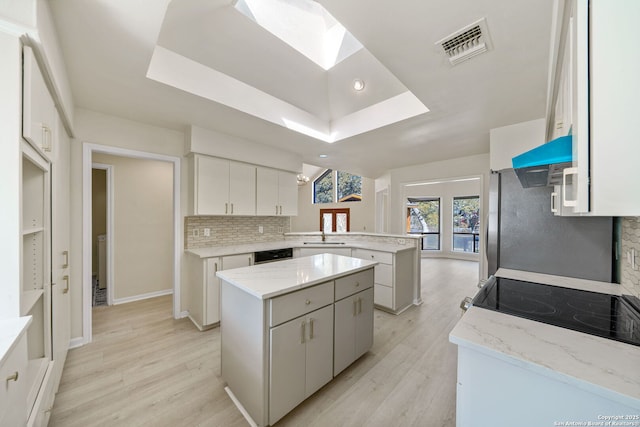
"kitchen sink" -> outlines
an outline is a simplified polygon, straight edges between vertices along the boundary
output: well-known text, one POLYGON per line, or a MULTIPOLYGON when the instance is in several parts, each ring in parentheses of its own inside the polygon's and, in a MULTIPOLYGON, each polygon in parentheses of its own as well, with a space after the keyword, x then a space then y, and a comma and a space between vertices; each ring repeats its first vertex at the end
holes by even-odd
POLYGON ((322 241, 320 242, 303 242, 304 245, 343 245, 346 243, 344 242, 330 242, 326 241, 322 242, 322 241))

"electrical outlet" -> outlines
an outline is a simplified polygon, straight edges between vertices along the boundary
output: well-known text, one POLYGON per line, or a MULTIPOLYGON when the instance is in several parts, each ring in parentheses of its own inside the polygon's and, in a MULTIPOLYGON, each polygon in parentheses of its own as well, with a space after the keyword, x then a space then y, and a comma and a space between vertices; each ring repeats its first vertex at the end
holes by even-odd
POLYGON ((199 229, 195 228, 192 233, 193 237, 197 238, 198 236, 199 238, 199 229))
POLYGON ((211 229, 209 228, 204 228, 203 231, 203 235, 206 237, 210 237, 211 233, 211 229))
POLYGON ((405 239, 398 239, 397 241, 399 245, 404 245, 406 243, 405 239))
POLYGON ((263 232, 264 234, 264 230, 262 225, 258 226, 258 233, 262 234, 263 232))

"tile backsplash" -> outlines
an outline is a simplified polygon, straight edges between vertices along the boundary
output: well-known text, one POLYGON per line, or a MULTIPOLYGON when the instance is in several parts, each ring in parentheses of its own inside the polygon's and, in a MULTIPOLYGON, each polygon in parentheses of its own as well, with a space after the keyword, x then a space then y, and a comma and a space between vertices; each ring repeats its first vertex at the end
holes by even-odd
POLYGON ((250 217, 220 216, 194 216, 185 218, 185 249, 193 249, 206 247, 275 241, 284 239, 283 234, 290 231, 290 218, 282 216, 266 217, 262 216, 250 217), (210 236, 205 236, 204 228, 210 229, 210 236), (262 227, 262 233, 259 232, 259 227, 262 227), (197 237, 195 231, 197 229, 197 237))
POLYGON ((640 217, 622 217, 621 244, 621 254, 620 258, 621 270, 621 284, 625 287, 626 291, 640 298, 640 217), (635 257, 636 269, 634 270, 628 260, 628 255, 633 248, 635 251, 635 257))

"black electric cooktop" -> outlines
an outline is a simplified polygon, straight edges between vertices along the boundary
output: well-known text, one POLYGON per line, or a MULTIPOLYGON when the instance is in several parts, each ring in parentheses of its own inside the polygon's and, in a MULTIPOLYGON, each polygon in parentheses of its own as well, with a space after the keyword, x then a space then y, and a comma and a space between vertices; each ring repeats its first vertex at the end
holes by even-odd
POLYGON ((619 296, 503 278, 491 277, 473 299, 472 305, 541 322, 635 345, 640 346, 640 299, 627 295, 619 296))

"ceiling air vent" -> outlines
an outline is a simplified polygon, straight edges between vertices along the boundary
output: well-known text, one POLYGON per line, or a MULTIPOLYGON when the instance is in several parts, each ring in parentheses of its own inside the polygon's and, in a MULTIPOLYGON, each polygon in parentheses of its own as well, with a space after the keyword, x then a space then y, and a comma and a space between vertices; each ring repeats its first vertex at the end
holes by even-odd
POLYGON ((436 43, 442 47, 451 64, 454 65, 469 59, 490 49, 490 40, 485 18, 484 18, 455 32, 436 43))

